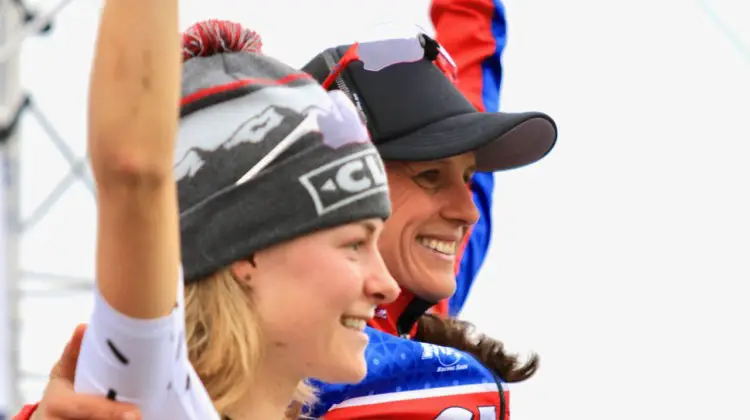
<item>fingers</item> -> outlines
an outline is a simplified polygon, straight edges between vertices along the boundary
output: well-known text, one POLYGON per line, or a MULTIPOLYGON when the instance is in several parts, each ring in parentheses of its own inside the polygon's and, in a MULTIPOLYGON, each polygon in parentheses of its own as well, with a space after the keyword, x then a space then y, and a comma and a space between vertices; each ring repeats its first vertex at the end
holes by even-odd
POLYGON ((80 349, 86 328, 86 324, 79 324, 74 331, 72 336, 65 349, 58 364, 58 368, 57 375, 62 378, 72 382, 74 380, 78 357, 80 353, 80 349))
POLYGON ((87 324, 80 324, 76 326, 70 341, 70 346, 71 356, 77 360, 79 353, 83 338, 87 328, 87 324))
POLYGON ((49 379, 52 380, 59 377, 60 375, 61 366, 63 359, 65 355, 69 350, 70 345, 70 341, 67 342, 60 359, 56 362, 55 363, 51 370, 49 375, 49 379))
POLYGON ((50 397, 46 404, 45 415, 42 419, 47 420, 140 420, 141 416, 136 407, 128 404, 112 401, 105 398, 73 393, 71 389, 70 392, 62 393, 58 395, 50 397))
POLYGON ((73 383, 80 349, 86 328, 83 324, 77 326, 71 338, 65 347, 60 359, 53 369, 50 375, 50 380, 43 399, 32 419, 37 420, 141 420, 141 414, 133 405, 108 400, 104 397, 99 397, 80 394, 76 394, 73 389, 73 383))

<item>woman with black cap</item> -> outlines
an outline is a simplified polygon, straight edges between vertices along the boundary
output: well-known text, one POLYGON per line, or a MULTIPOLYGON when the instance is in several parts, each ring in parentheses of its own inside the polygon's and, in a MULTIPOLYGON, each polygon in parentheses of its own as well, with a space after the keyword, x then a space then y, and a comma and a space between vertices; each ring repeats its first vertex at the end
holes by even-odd
POLYGON ((451 297, 457 286, 455 268, 459 262, 461 245, 480 216, 468 185, 475 172, 489 173, 517 168, 537 161, 549 153, 556 141, 557 131, 554 121, 543 113, 479 113, 455 86, 456 70, 453 60, 441 45, 429 36, 416 31, 399 38, 370 40, 326 49, 303 67, 328 89, 343 92, 353 100, 386 164, 394 213, 386 224, 378 245, 389 270, 403 290, 396 302, 378 307, 378 316, 369 324, 381 331, 390 334, 390 338, 374 333, 367 354, 370 371, 364 382, 348 386, 319 384, 322 393, 314 414, 326 413, 326 419, 420 419, 507 418, 509 407, 503 383, 523 381, 533 375, 538 363, 535 355, 525 363, 505 351, 502 343, 474 332, 470 323, 427 313, 440 301, 451 297))
POLYGON ((107 0, 103 10, 91 80, 89 107, 89 148, 98 191, 97 282, 94 311, 82 344, 75 376, 75 390, 139 405, 144 419, 205 420, 212 418, 253 419, 282 419, 291 401, 307 402, 310 392, 303 380, 312 376, 335 382, 357 382, 367 373, 363 353, 369 338, 362 332, 376 305, 392 301, 399 291, 377 250, 377 240, 390 210, 383 164, 352 104, 343 94, 329 94, 307 75, 261 54, 255 34, 229 22, 208 21, 195 25, 183 35, 183 66, 177 35, 177 1, 107 0))

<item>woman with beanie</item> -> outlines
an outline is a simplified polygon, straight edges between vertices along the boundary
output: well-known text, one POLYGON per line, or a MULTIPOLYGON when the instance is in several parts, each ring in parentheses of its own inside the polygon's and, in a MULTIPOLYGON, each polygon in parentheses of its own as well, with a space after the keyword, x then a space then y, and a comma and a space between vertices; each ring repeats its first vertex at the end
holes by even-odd
POLYGON ((367 370, 363 355, 369 338, 362 332, 376 305, 391 302, 399 291, 377 251, 377 240, 391 208, 382 163, 350 101, 342 94, 329 94, 305 74, 257 52, 255 34, 229 22, 206 21, 191 28, 183 37, 183 58, 177 36, 177 1, 107 0, 103 11, 91 81, 89 108, 89 148, 98 191, 97 281, 94 311, 81 348, 75 379, 76 391, 138 404, 145 419, 204 420, 212 418, 251 419, 282 419, 291 401, 309 402, 310 390, 303 380, 312 376, 333 382, 358 382, 367 370))

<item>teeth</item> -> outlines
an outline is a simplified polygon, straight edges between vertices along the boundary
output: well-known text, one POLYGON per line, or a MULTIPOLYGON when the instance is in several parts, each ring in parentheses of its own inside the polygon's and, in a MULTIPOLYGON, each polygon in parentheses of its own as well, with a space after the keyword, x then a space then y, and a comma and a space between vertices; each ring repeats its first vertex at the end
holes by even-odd
POLYGON ((457 244, 455 241, 444 241, 440 240, 421 237, 419 240, 420 244, 443 254, 450 255, 455 255, 457 244))
POLYGON ((366 326, 366 321, 362 319, 349 317, 342 317, 341 322, 343 326, 359 331, 363 331, 366 326))

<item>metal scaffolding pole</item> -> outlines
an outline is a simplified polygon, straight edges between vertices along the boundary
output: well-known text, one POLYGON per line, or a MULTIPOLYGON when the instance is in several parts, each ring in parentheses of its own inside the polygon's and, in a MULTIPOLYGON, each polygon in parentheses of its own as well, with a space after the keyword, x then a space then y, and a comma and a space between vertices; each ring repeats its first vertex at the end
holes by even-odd
MULTIPOLYGON (((30 292, 21 286, 24 273, 19 265, 19 243, 24 231, 43 217, 69 185, 70 181, 62 180, 58 188, 40 204, 29 220, 22 222, 20 218, 20 197, 19 144, 21 137, 18 128, 23 112, 28 110, 71 166, 70 178, 85 178, 85 162, 72 153, 67 143, 60 137, 42 112, 32 101, 32 97, 24 92, 20 82, 20 49, 25 39, 32 35, 49 32, 52 19, 72 0, 61 0, 52 8, 41 15, 29 9, 23 0, 0 0, 0 181, 0 255, 0 365, 0 420, 17 411, 22 403, 20 388, 21 379, 28 375, 21 371, 20 360, 20 339, 21 320, 19 314, 19 299, 30 292)), ((73 290, 81 287, 74 281, 70 285, 73 290)), ((52 282, 60 281, 53 277, 45 276, 52 282)), ((69 285, 61 281, 60 287, 64 289, 69 285)), ((90 181, 87 185, 93 190, 90 181)))
MULTIPOLYGON (((4 230, 0 239, 3 243, 3 264, 0 282, 4 292, 0 294, 0 308, 5 308, 0 327, 0 337, 2 344, 0 367, 4 371, 0 378, 3 382, 4 395, 0 395, 0 420, 17 408, 20 402, 17 385, 20 374, 18 344, 18 315, 17 294, 19 277, 18 256, 18 237, 20 233, 19 213, 18 134, 17 125, 25 103, 19 80, 20 56, 17 48, 3 56, 0 62, 0 137, 2 157, 3 223, 4 230)), ((0 1, 0 45, 5 45, 11 39, 18 34, 23 26, 22 17, 17 7, 9 0, 0 1)))

